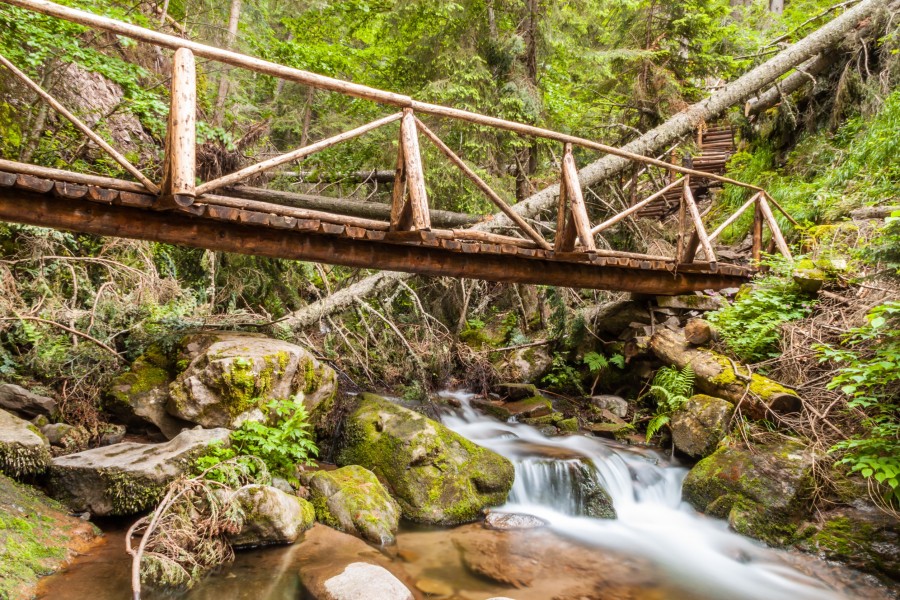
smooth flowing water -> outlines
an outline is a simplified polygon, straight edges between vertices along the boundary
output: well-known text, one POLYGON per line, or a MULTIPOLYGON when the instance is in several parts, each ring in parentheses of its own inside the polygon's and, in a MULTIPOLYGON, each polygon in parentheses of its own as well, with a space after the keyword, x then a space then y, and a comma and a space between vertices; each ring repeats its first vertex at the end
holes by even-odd
MULTIPOLYGON (((443 391, 442 396, 458 401, 462 409, 443 418, 443 422, 458 433, 509 458, 515 465, 516 479, 507 504, 495 510, 536 515, 549 523, 548 527, 527 531, 503 533, 488 531, 476 524, 452 529, 402 526, 395 546, 383 549, 385 563, 422 598, 478 600, 501 596, 518 600, 572 599, 687 600, 824 600, 893 597, 870 579, 813 559, 770 550, 729 530, 724 522, 702 516, 681 501, 681 483, 687 471, 651 449, 639 449, 588 436, 545 437, 529 425, 503 423, 474 411, 469 405, 472 394, 443 391), (484 550, 478 559, 493 563, 497 573, 508 576, 509 586, 478 575, 463 555, 479 547, 484 550), (618 518, 604 519, 587 516, 600 486, 610 494, 618 518), (608 571, 609 577, 598 576, 598 571, 608 571)), ((240 551, 234 563, 216 572, 184 597, 194 600, 222 599, 283 600, 305 598, 300 573, 311 566, 308 558, 301 560, 303 540, 292 546, 240 551)), ((38 597, 53 600, 111 600, 128 597, 130 558, 123 552, 122 531, 112 532, 105 544, 46 581, 38 597)), ((340 547, 315 559, 323 562, 340 561, 340 547)), ((148 600, 160 597, 149 593, 148 600)))

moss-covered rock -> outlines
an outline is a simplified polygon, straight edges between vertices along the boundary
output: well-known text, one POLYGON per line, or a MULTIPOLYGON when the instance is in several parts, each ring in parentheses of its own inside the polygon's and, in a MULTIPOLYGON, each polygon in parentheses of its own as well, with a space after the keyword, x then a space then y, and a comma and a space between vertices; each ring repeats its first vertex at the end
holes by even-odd
POLYGON ((840 507, 823 514, 814 522, 808 523, 803 529, 801 539, 797 544, 798 548, 818 554, 823 558, 842 562, 856 569, 883 574, 900 580, 900 521, 870 505, 858 502, 856 506, 840 507))
POLYGON ((722 517, 727 516, 733 529, 743 534, 763 540, 773 545, 783 545, 790 542, 800 522, 805 518, 810 505, 809 500, 814 484, 813 475, 813 456, 800 441, 785 440, 751 448, 721 447, 714 453, 696 464, 686 477, 683 486, 683 498, 700 511, 722 517))
POLYGON ((99 535, 99 531, 83 520, 67 516, 64 507, 30 486, 19 484, 0 474, 0 598, 7 600, 24 600, 34 597, 34 587, 40 577, 51 573, 62 567, 74 553, 87 549, 99 535))
POLYGON ((670 425, 675 446, 681 451, 693 457, 704 457, 713 452, 726 433, 726 429, 734 411, 734 405, 724 400, 703 394, 693 395, 671 418, 670 425))
POLYGON ((579 427, 578 421, 576 417, 571 417, 571 418, 560 420, 556 424, 560 431, 572 433, 578 431, 579 427))
POLYGON ((207 427, 221 427, 236 428, 245 420, 262 420, 263 414, 262 407, 271 400, 297 396, 301 397, 314 422, 321 421, 331 408, 336 390, 336 374, 329 366, 320 364, 310 352, 300 346, 258 335, 222 332, 197 334, 183 339, 181 356, 177 362, 182 370, 170 386, 167 410, 173 416, 207 427))
POLYGON ((395 542, 395 534, 399 526, 400 506, 390 495, 372 472, 358 465, 349 465, 333 471, 318 471, 304 475, 303 483, 309 487, 310 500, 314 506, 317 520, 322 523, 339 530, 357 535, 374 543, 383 544, 391 544, 395 542))
POLYGON ((55 455, 59 455, 77 452, 87 449, 91 437, 87 429, 82 426, 75 426, 63 423, 53 423, 41 426, 41 432, 51 445, 51 452, 55 455))
POLYGON ((0 411, 0 472, 16 478, 42 473, 49 466, 51 457, 50 448, 47 440, 34 425, 1 409, 0 411))
POLYGON ((471 521, 479 517, 483 508, 504 503, 514 480, 514 467, 506 458, 473 443, 434 421, 373 394, 361 394, 346 420, 337 463, 341 465, 358 464, 370 469, 382 480, 399 503, 404 517, 417 522, 440 524, 454 524, 471 521))
POLYGON ((236 546, 255 546, 277 544, 290 544, 295 542, 303 532, 311 528, 315 522, 315 512, 311 503, 306 500, 273 487, 264 485, 253 484, 241 487, 233 492, 232 500, 237 502, 243 513, 243 520, 241 530, 229 536, 229 541, 236 546))
POLYGON ((193 468, 195 459, 204 452, 211 442, 227 442, 230 433, 227 429, 197 430, 186 430, 168 442, 161 444, 144 444, 125 442, 54 458, 50 467, 49 488, 52 495, 77 511, 88 511, 98 516, 134 514, 155 506, 169 482, 193 468))
POLYGON ((130 427, 144 427, 148 424, 158 428, 169 440, 179 434, 182 430, 191 426, 189 422, 174 417, 165 410, 169 399, 169 387, 174 378, 172 374, 173 366, 167 355, 158 346, 151 346, 131 365, 130 369, 115 378, 103 399, 103 409, 130 427))

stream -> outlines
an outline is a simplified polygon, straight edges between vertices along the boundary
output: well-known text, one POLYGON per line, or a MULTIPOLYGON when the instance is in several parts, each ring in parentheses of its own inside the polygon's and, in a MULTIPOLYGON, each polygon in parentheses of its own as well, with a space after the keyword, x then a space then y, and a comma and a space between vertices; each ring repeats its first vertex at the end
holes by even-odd
MULTIPOLYGON (((410 581, 427 583, 419 587, 432 593, 422 597, 474 600, 502 597, 524 600, 552 599, 559 590, 577 589, 582 579, 588 580, 589 594, 557 597, 650 600, 818 600, 891 597, 873 579, 807 556, 773 550, 729 531, 725 522, 700 515, 681 500, 681 482, 688 471, 655 450, 622 445, 612 441, 580 435, 548 438, 529 425, 501 422, 473 410, 468 403, 473 396, 463 392, 441 392, 461 405, 457 412, 443 416, 444 424, 467 438, 508 458, 515 464, 516 480, 507 503, 495 511, 533 514, 549 523, 545 528, 514 532, 519 546, 554 567, 550 575, 533 567, 540 578, 526 586, 504 585, 473 574, 461 558, 458 540, 483 535, 504 536, 473 524, 450 530, 401 524, 396 546, 384 549, 388 559, 400 564, 410 581), (624 572, 636 584, 624 594, 615 586, 598 590, 595 574, 582 566, 566 564, 566 556, 596 556, 624 572), (585 492, 597 484, 608 492, 619 518, 612 520, 585 516, 585 492)), ((302 539, 293 546, 240 551, 234 563, 218 571, 182 597, 197 600, 251 599, 256 600, 285 600, 305 597, 299 575, 305 564, 296 555, 302 539)), ((118 525, 107 532, 107 541, 56 575, 45 579, 38 597, 54 600, 116 600, 130 597, 130 558, 124 552, 124 528, 118 525)), ((500 561, 523 560, 515 546, 500 561)))

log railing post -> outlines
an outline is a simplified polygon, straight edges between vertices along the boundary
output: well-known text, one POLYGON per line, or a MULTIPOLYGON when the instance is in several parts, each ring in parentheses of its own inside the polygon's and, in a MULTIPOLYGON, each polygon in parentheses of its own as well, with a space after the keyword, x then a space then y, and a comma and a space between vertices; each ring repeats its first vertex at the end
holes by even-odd
POLYGON ((698 207, 690 187, 690 181, 686 178, 684 190, 685 203, 689 214, 694 225, 694 235, 692 236, 691 245, 696 248, 694 240, 696 238, 703 250, 712 272, 716 271, 717 260, 710 242, 698 207))
POLYGON ((758 263, 761 257, 762 249, 762 230, 763 218, 761 206, 761 196, 757 195, 755 201, 755 211, 752 230, 752 246, 751 255, 754 262, 758 263))
POLYGON ((564 153, 562 167, 562 176, 566 183, 566 189, 571 213, 570 217, 573 223, 575 231, 584 251, 592 251, 596 249, 591 230, 589 218, 583 196, 571 145, 567 143, 564 153))
POLYGON ((401 119, 398 167, 393 198, 391 220, 391 231, 431 231, 431 224, 423 166, 418 140, 418 132, 413 111, 405 108, 401 119), (404 203, 404 193, 402 181, 405 175, 405 187, 408 198, 404 203), (400 163, 402 158, 402 176, 400 163))
POLYGON ((170 109, 168 123, 159 208, 189 207, 194 201, 196 193, 196 71, 193 53, 184 47, 174 53, 170 109))

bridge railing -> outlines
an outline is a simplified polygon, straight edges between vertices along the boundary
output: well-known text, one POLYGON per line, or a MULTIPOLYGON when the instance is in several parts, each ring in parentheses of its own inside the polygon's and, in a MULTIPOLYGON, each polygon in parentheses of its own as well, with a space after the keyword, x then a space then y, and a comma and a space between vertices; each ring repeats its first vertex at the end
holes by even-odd
MULTIPOLYGON (((279 214, 280 205, 220 196, 213 193, 251 178, 398 121, 400 125, 398 150, 389 223, 331 214, 331 220, 388 232, 384 240, 420 242, 433 235, 541 250, 558 255, 585 254, 624 254, 683 265, 695 262, 701 250, 710 271, 715 271, 717 260, 711 243, 742 214, 754 205, 753 258, 758 259, 762 250, 762 227, 766 224, 779 251, 790 259, 790 252, 772 212, 770 204, 796 223, 763 188, 712 173, 706 172, 563 133, 467 111, 418 101, 410 97, 328 77, 155 31, 42 0, 2 0, 6 3, 174 50, 171 101, 161 183, 155 183, 2 55, 0 63, 136 178, 143 189, 159 198, 152 209, 191 211, 195 202, 227 209, 253 208, 279 214), (308 86, 368 100, 401 109, 391 115, 199 184, 196 175, 196 78, 195 55, 308 86), (553 244, 546 240, 420 119, 422 115, 443 117, 561 143, 559 198, 553 244), (522 238, 474 230, 439 231, 432 228, 418 135, 424 136, 515 225, 522 238), (572 148, 578 147, 618 156, 649 169, 656 166, 678 176, 662 188, 598 224, 591 225, 572 148), (668 257, 606 251, 596 247, 596 236, 672 190, 681 189, 676 256, 668 257), (753 196, 711 234, 707 232, 691 187, 692 177, 751 189, 753 196)), ((90 183, 92 175, 79 175, 79 183, 90 183)), ((50 169, 39 169, 43 175, 51 179, 50 169)), ((8 161, 0 161, 0 169, 9 169, 8 161)), ((632 195, 636 192, 636 177, 632 179, 632 195)))

